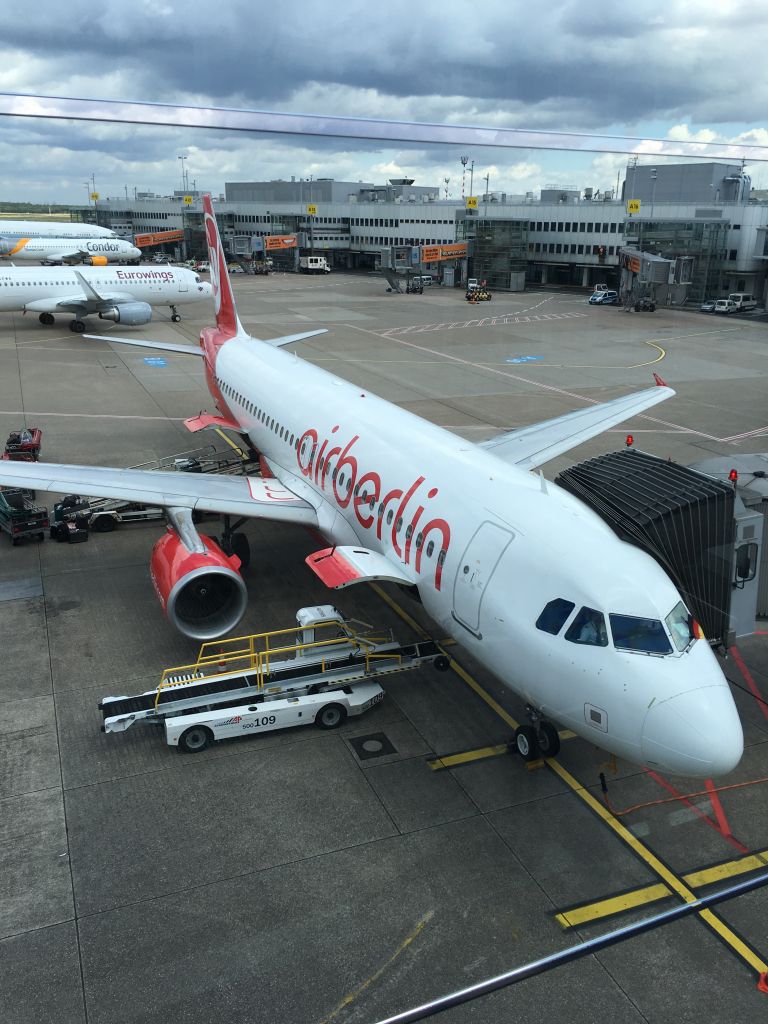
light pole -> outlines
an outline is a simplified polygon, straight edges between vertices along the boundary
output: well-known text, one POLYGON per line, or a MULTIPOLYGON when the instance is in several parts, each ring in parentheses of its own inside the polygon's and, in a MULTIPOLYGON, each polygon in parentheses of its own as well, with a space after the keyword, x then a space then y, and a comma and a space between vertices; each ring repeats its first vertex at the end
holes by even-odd
POLYGON ((462 175, 462 202, 465 197, 465 184, 466 166, 469 161, 469 156, 461 156, 460 159, 463 168, 462 175))
POLYGON ((185 167, 185 163, 188 158, 188 155, 179 155, 178 158, 181 162, 182 168, 182 188, 184 192, 188 191, 188 184, 187 173, 185 167))
POLYGON ((474 162, 472 159, 470 167, 470 195, 473 195, 473 182, 474 162))

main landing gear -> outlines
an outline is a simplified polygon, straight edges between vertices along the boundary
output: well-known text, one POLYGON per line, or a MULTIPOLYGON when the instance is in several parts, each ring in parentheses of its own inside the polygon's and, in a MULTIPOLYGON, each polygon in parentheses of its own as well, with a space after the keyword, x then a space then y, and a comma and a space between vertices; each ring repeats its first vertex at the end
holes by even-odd
POLYGON ((512 745, 514 750, 527 762, 537 760, 541 757, 555 757, 560 749, 560 739, 557 730, 554 725, 544 718, 530 705, 526 707, 526 712, 531 724, 519 726, 515 731, 512 745))
POLYGON ((77 319, 75 319, 70 322, 69 327, 71 331, 77 334, 81 334, 85 332, 86 328, 86 325, 84 321, 77 319))
POLYGON ((223 515, 223 531, 220 540, 214 537, 224 553, 229 556, 235 555, 240 559, 242 571, 248 570, 251 556, 249 542, 245 534, 237 531, 246 521, 245 517, 239 519, 232 525, 230 516, 223 515))
POLYGON ((54 324, 55 320, 53 314, 49 313, 41 313, 39 316, 39 321, 42 325, 47 326, 54 324))
POLYGON ((171 319, 174 323, 181 321, 181 315, 179 314, 175 305, 169 305, 172 312, 171 319))

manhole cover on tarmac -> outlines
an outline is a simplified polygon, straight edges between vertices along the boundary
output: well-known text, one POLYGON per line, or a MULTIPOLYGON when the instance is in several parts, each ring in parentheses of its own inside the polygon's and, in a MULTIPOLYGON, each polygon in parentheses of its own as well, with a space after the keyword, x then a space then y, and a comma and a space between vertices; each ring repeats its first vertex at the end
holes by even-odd
POLYGON ((370 759, 398 752, 383 732, 379 732, 364 736, 352 738, 349 741, 360 760, 370 759))

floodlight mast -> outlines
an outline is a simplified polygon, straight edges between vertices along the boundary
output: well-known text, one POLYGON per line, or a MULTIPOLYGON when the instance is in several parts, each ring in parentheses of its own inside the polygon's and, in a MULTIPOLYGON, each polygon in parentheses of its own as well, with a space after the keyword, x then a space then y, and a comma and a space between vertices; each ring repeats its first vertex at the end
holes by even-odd
POLYGON ((409 142, 504 148, 622 153, 645 155, 757 161, 768 161, 768 147, 754 144, 699 142, 641 137, 499 128, 274 112, 243 109, 48 96, 33 94, 0 93, 0 115, 22 117, 189 127, 221 130, 347 138, 397 143, 409 142))

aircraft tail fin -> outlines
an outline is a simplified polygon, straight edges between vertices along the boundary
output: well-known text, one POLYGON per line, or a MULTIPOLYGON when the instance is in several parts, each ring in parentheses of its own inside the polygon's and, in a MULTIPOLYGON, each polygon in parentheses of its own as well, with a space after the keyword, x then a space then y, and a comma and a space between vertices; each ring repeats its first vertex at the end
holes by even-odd
POLYGON ((211 282, 213 291, 217 327, 223 339, 246 334, 239 320, 236 309, 225 255, 212 206, 211 194, 203 194, 204 224, 209 253, 211 282))

